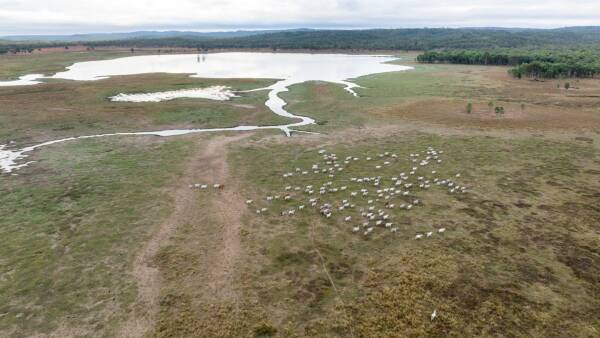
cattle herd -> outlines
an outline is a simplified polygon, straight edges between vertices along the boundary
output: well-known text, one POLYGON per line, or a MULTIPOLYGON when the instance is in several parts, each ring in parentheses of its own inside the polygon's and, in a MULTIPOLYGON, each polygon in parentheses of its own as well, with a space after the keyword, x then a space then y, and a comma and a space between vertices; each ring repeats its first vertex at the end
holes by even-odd
MULTIPOLYGON (((401 228, 395 220, 398 216, 424 206, 419 194, 430 189, 442 189, 449 194, 461 194, 467 192, 467 187, 456 181, 461 178, 461 173, 454 173, 449 177, 444 177, 438 173, 443 162, 443 151, 429 146, 426 150, 402 156, 387 151, 379 153, 375 156, 346 156, 342 158, 335 154, 322 149, 318 150, 319 159, 305 168, 298 167, 281 173, 282 187, 277 193, 268 194, 262 198, 246 199, 246 204, 258 215, 276 215, 282 217, 293 217, 302 213, 311 212, 325 219, 337 219, 348 227, 348 231, 367 237, 379 230, 395 234, 401 228)), ((439 227, 430 231, 420 231, 410 236, 418 240, 445 233, 447 228, 439 227)), ((189 187, 201 189, 223 189, 223 184, 196 184, 189 187)))

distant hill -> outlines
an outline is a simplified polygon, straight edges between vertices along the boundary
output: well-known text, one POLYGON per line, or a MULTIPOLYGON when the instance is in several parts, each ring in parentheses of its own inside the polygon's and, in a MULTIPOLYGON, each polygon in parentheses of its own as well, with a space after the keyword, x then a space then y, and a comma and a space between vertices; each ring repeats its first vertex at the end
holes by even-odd
POLYGON ((408 50, 425 50, 451 48, 456 49, 491 48, 534 48, 542 46, 547 47, 589 46, 600 47, 600 27, 569 27, 557 29, 482 28, 443 28, 397 29, 339 30, 306 30, 271 32, 238 36, 202 38, 189 36, 179 36, 168 38, 136 38, 125 40, 115 40, 92 43, 97 46, 108 45, 117 45, 131 47, 187 47, 204 49, 219 48, 312 49, 316 50, 331 49, 408 50))
POLYGON ((182 31, 140 31, 120 33, 100 33, 84 34, 62 35, 22 35, 0 36, 0 41, 25 42, 65 42, 69 43, 80 42, 87 42, 110 41, 136 39, 155 39, 178 38, 201 39, 232 38, 236 38, 269 33, 274 33, 286 31, 310 31, 310 29, 295 29, 291 30, 246 30, 228 31, 206 32, 182 31))
POLYGON ((194 48, 199 50, 222 49, 267 49, 346 50, 417 50, 466 49, 510 49, 569 48, 600 49, 600 27, 570 27, 555 29, 496 28, 440 28, 394 29, 338 30, 315 30, 311 29, 216 32, 203 33, 186 31, 169 31, 165 32, 147 31, 124 33, 71 35, 67 36, 11 36, 9 42, 0 40, 0 53, 27 51, 46 46, 64 46, 77 43, 92 47, 116 46, 130 48, 194 48))

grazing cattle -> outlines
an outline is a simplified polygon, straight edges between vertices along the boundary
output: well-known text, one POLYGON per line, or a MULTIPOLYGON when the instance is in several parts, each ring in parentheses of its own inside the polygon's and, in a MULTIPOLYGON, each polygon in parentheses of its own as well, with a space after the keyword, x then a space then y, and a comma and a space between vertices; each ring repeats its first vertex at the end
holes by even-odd
MULTIPOLYGON (((392 233, 398 232, 399 228, 394 226, 391 220, 395 217, 393 209, 395 209, 394 199, 401 199, 403 203, 398 206, 403 209, 408 210, 423 203, 415 195, 424 190, 436 185, 444 186, 451 193, 463 193, 467 188, 447 179, 443 180, 434 176, 439 172, 435 168, 425 171, 423 166, 433 166, 437 163, 441 163, 440 153, 429 146, 423 153, 411 153, 409 158, 405 159, 411 171, 403 172, 398 175, 377 175, 361 177, 357 175, 345 177, 343 171, 350 171, 354 169, 368 170, 369 166, 359 168, 350 166, 352 161, 359 161, 358 157, 344 155, 339 158, 333 153, 329 153, 324 149, 319 150, 320 158, 317 163, 309 164, 315 174, 322 173, 324 177, 330 177, 330 181, 319 185, 319 181, 307 182, 308 177, 299 175, 307 175, 311 172, 296 166, 289 172, 282 174, 289 182, 284 187, 286 192, 280 196, 267 196, 267 201, 282 199, 289 201, 300 202, 294 210, 286 210, 281 214, 292 216, 296 211, 304 210, 305 206, 302 201, 308 206, 319 208, 320 214, 327 218, 331 218, 334 213, 358 207, 350 202, 366 202, 367 206, 362 207, 357 210, 366 222, 358 226, 350 227, 354 233, 364 230, 366 236, 374 231, 374 227, 369 227, 369 221, 373 222, 375 226, 389 228, 392 233), (320 202, 315 198, 309 198, 318 191, 322 199, 329 199, 331 204, 320 202), (364 187, 373 186, 372 190, 376 190, 375 196, 364 187), (334 198, 338 194, 343 195, 344 199, 334 198), (349 195, 340 194, 349 190, 349 195), (431 173, 431 178, 424 172, 431 173), (295 175, 297 182, 293 182, 295 175), (297 190, 299 194, 292 193, 297 190)), ((370 157, 361 158, 364 160, 377 162, 371 168, 383 170, 386 166, 394 166, 400 163, 401 157, 392 152, 382 152, 370 157)), ((436 232, 443 233, 446 228, 442 228, 429 232, 416 234, 415 239, 430 237, 436 232)), ((353 216, 341 215, 344 221, 349 222, 353 221, 353 216)), ((259 214, 265 212, 267 208, 259 209, 255 212, 259 214)), ((461 173, 455 172, 454 177, 461 177, 461 173)), ((190 187, 202 188, 202 185, 191 185, 190 187)), ((252 200, 247 200, 246 204, 252 204, 252 200)))

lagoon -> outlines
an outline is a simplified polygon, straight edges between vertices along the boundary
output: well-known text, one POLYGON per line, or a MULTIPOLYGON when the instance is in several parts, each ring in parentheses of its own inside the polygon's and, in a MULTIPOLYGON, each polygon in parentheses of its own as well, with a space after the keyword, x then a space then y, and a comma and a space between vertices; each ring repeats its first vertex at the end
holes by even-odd
MULTIPOLYGON (((233 79, 250 78, 273 79, 278 81, 271 86, 254 90, 269 90, 268 98, 265 104, 275 114, 297 120, 289 124, 269 126, 248 126, 242 125, 230 128, 192 129, 177 130, 137 131, 122 133, 76 136, 47 142, 19 149, 13 149, 7 145, 0 145, 0 170, 8 173, 27 164, 21 162, 31 151, 49 145, 78 139, 125 135, 145 135, 170 136, 201 132, 240 131, 267 129, 279 129, 289 136, 295 127, 299 127, 316 123, 311 117, 295 115, 285 109, 286 102, 278 96, 292 85, 310 81, 324 81, 339 84, 354 97, 359 96, 354 89, 358 87, 352 80, 362 76, 379 73, 410 70, 411 67, 389 63, 397 59, 391 56, 330 54, 281 53, 230 52, 232 53, 156 55, 133 56, 108 60, 80 62, 67 67, 66 70, 49 76, 37 74, 23 75, 18 81, 0 81, 0 86, 11 86, 44 85, 44 80, 51 79, 79 81, 97 81, 116 76, 121 76, 154 73, 190 74, 191 77, 233 79)), ((195 93, 164 92, 160 93, 124 93, 118 97, 140 99, 158 96, 170 98, 174 96, 186 97, 195 93)), ((203 98, 210 99, 214 97, 224 100, 234 97, 233 93, 227 92, 228 88, 220 87, 219 90, 203 98)), ((195 94, 202 99, 207 91, 216 90, 198 88, 195 94)))

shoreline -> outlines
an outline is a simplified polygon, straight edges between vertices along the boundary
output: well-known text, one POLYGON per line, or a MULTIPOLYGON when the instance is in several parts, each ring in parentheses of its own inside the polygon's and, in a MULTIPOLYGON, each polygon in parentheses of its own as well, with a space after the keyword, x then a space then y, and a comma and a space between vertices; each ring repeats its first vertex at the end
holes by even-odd
POLYGON ((84 45, 73 45, 66 49, 63 47, 57 47, 41 48, 41 50, 35 49, 30 53, 26 52, 0 54, 0 58, 7 57, 23 57, 44 54, 64 53, 105 52, 128 52, 133 54, 145 52, 149 54, 209 54, 229 52, 247 52, 268 53, 333 54, 362 55, 397 54, 415 54, 422 53, 422 50, 405 50, 383 49, 379 50, 363 49, 282 49, 262 48, 216 48, 204 50, 199 50, 196 48, 172 47, 167 46, 145 47, 126 47, 115 46, 91 47, 84 45), (131 52, 132 48, 135 50, 131 52))

